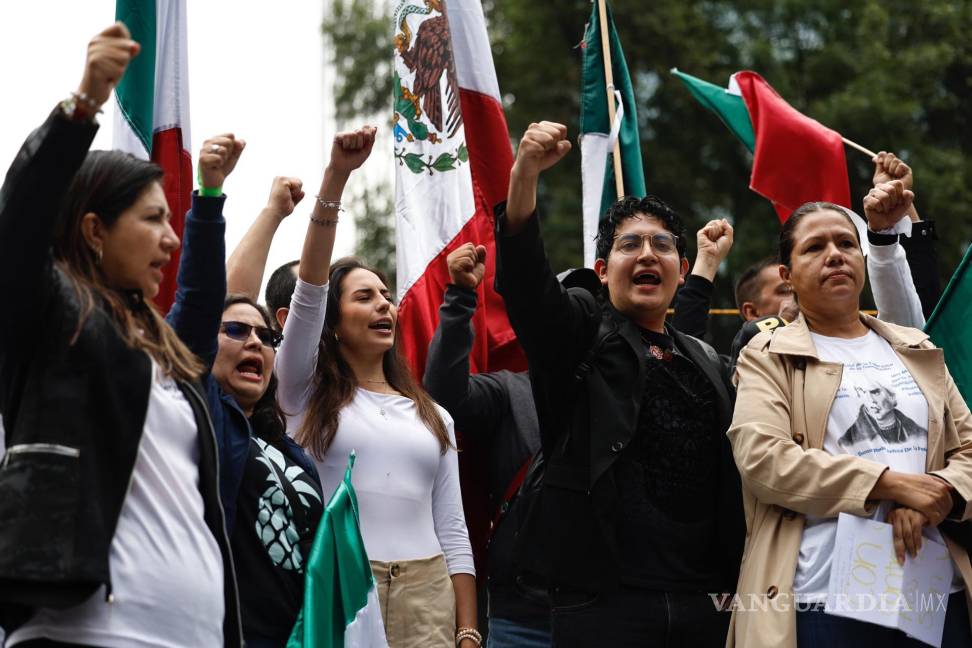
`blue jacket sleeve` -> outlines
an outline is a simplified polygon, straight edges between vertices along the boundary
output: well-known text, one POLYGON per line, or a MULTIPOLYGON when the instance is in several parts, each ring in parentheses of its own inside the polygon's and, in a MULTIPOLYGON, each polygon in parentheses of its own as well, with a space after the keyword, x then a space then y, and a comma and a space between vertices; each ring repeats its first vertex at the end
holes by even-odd
POLYGON ((192 207, 186 218, 183 236, 183 246, 177 278, 177 290, 174 303, 167 317, 168 322, 191 351, 201 358, 208 368, 213 364, 218 348, 218 335, 226 292, 225 247, 225 222, 222 213, 225 197, 201 197, 194 193, 192 199, 192 207))

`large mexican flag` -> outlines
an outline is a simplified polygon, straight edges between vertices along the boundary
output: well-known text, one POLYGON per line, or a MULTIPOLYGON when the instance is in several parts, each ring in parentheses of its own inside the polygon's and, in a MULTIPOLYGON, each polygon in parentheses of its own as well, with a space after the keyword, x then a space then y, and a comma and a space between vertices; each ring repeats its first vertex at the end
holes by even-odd
POLYGON ((969 322, 972 322, 972 246, 970 246, 946 288, 938 304, 926 324, 925 329, 935 344, 943 349, 947 367, 966 403, 972 408, 972 336, 969 331, 969 322))
MULTIPOLYGON (((116 19, 124 22, 142 49, 138 57, 133 59, 116 89, 117 108, 113 133, 113 146, 144 159, 151 159, 165 170, 164 189, 172 215, 172 226, 181 239, 185 215, 189 209, 193 184, 189 114, 186 0, 116 0, 116 19)), ((156 302, 163 310, 167 310, 174 300, 179 254, 177 249, 168 265, 156 302)))

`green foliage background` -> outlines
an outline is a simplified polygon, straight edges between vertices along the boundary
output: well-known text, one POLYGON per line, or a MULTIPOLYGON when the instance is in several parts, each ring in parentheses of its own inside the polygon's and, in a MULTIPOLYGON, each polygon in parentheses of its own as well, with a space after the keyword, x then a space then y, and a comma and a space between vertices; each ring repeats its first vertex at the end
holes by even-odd
MULTIPOLYGON (((972 163, 965 154, 972 146, 972 7, 970 0, 909 1, 899 0, 738 0, 734 1, 614 0, 610 3, 634 82, 647 187, 679 210, 691 232, 713 217, 729 217, 735 225, 735 246, 718 281, 714 306, 732 307, 732 278, 752 262, 775 251, 778 224, 770 204, 747 188, 752 158, 715 116, 696 103, 669 70, 673 67, 723 86, 738 69, 756 69, 797 109, 871 149, 895 151, 915 169, 916 208, 924 218, 937 221, 941 276, 946 281, 972 237, 972 163)), ((588 0, 529 1, 523 0, 484 0, 494 59, 512 139, 515 143, 530 122, 545 119, 566 123, 575 139, 579 115, 580 41, 592 6, 588 0)), ((389 7, 381 0, 335 0, 327 4, 327 18, 323 27, 338 73, 335 100, 339 118, 390 112, 392 29, 389 7)), ((581 264, 580 154, 576 151, 543 176, 540 197, 546 242, 555 270, 581 264)), ((865 155, 846 150, 855 208, 870 186, 872 165, 865 155)), ((361 241, 359 253, 367 257, 388 251, 369 249, 368 240, 386 240, 375 236, 361 241)))

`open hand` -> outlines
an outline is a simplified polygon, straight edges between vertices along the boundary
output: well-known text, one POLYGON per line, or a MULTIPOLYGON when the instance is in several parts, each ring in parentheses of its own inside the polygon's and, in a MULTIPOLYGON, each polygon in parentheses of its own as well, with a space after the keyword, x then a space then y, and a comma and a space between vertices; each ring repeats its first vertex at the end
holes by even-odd
POLYGON ((551 167, 564 157, 571 150, 571 143, 566 139, 567 129, 565 125, 547 121, 536 123, 531 123, 521 140, 518 149, 512 172, 524 178, 535 178, 543 171, 551 167))
POLYGON ((366 125, 354 131, 347 131, 336 134, 332 144, 330 161, 329 165, 332 170, 343 175, 348 175, 353 171, 361 166, 370 155, 374 145, 377 131, 376 127, 366 125))
POLYGON ((930 526, 937 526, 950 514, 953 504, 951 493, 952 486, 938 477, 926 474, 912 474, 886 470, 881 476, 872 491, 872 498, 893 501, 904 507, 913 509, 925 515, 930 526))
POLYGON ((210 188, 221 188, 226 178, 234 169, 245 146, 245 140, 237 139, 231 132, 206 139, 201 148, 198 161, 200 180, 203 187, 210 188))
POLYGON ((284 218, 292 214, 297 205, 305 196, 300 179, 292 177, 283 177, 279 176, 274 178, 266 208, 282 220, 284 218))
POLYGON ((448 254, 447 259, 448 270, 451 281, 455 285, 474 290, 478 287, 483 278, 485 271, 486 247, 469 243, 465 243, 448 254))
POLYGON ((893 227, 906 213, 912 206, 914 198, 913 192, 905 188, 902 180, 894 180, 874 186, 865 197, 863 203, 864 210, 869 229, 876 232, 893 227))
POLYGON ((100 106, 108 100, 113 89, 119 82, 129 63, 140 51, 140 45, 132 39, 129 30, 122 22, 117 22, 98 34, 89 42, 82 80, 78 87, 78 93, 86 95, 100 106))

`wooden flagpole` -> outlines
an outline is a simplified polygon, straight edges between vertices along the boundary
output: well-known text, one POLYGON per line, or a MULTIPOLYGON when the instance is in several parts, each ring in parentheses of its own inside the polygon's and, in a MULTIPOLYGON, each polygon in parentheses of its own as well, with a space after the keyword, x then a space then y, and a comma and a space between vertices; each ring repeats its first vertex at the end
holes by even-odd
MULTIPOLYGON (((611 44, 609 38, 605 0, 594 0, 598 5, 601 41, 605 77, 609 119, 609 131, 614 122, 616 114, 616 108, 613 79, 613 68, 611 54, 611 44)), ((613 164, 617 197, 621 198, 624 194, 624 188, 620 152, 620 139, 614 143, 613 156, 613 164)))
POLYGON ((844 144, 872 158, 876 157, 877 154, 862 146, 852 141, 847 138, 842 136, 842 140, 844 144))

